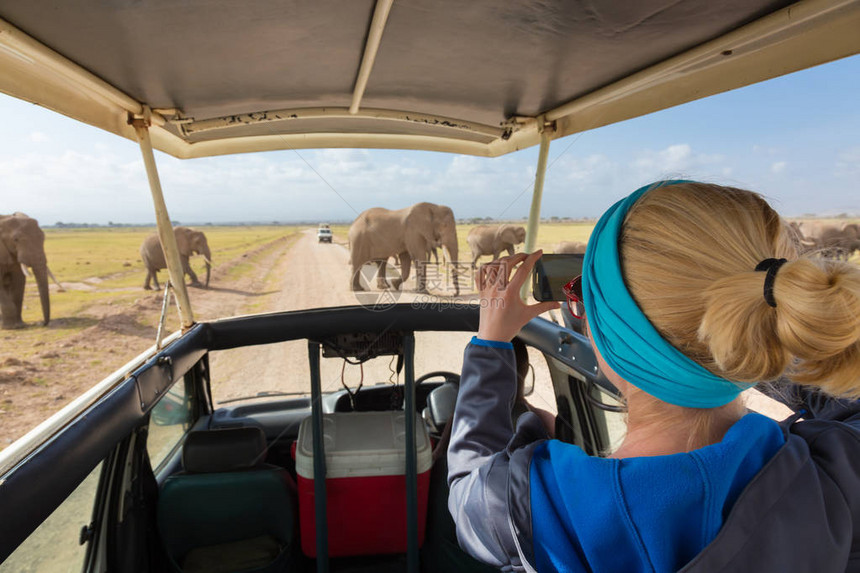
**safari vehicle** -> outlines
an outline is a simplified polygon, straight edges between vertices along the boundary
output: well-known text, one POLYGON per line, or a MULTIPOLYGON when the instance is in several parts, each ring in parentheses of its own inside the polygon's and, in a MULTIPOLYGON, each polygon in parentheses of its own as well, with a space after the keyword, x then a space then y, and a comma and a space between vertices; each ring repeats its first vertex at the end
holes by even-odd
POLYGON ((320 224, 318 228, 317 234, 318 242, 324 242, 331 243, 333 235, 329 225, 327 224, 320 224))
MULTIPOLYGON (((417 372, 415 356, 425 353, 438 365, 456 364, 460 356, 434 356, 433 336, 467 336, 477 328, 478 307, 443 298, 422 306, 399 304, 380 312, 362 305, 194 321, 153 156, 153 147, 181 159, 280 149, 351 147, 429 150, 492 157, 540 144, 540 152, 525 250, 534 248, 549 146, 553 139, 646 114, 860 52, 860 0, 643 1, 590 4, 563 2, 378 2, 248 3, 74 1, 63 5, 38 1, 0 3, 0 91, 140 143, 183 327, 107 377, 94 376, 92 388, 0 454, 0 571, 79 569, 89 572, 234 571, 482 570, 458 551, 445 527, 445 477, 422 491, 425 426, 436 433, 447 414, 434 407, 433 392, 458 379, 456 366, 417 372), (361 410, 399 413, 404 434, 402 484, 358 505, 330 504, 324 427, 337 416, 367 414, 361 410), (220 378, 213 356, 271 345, 302 345, 305 367, 276 372, 271 387, 303 376, 308 390, 304 396, 279 396, 277 391, 217 406, 211 384, 220 378), (323 392, 321 373, 327 361, 365 363, 375 359, 400 364, 401 383, 323 392), (379 539, 393 533, 397 543, 364 554, 331 552, 341 531, 360 529, 379 539), (310 458, 308 503, 296 503, 295 493, 283 487, 310 458), (367 522, 367 512, 398 498, 404 509, 387 522, 367 522), (304 423, 304 433, 294 461, 290 451, 304 423)), ((590 346, 573 326, 537 318, 519 336, 543 356, 552 381, 558 413, 557 436, 597 455, 610 445, 613 390, 599 375, 590 346)), ((365 435, 353 434, 359 456, 365 435)))

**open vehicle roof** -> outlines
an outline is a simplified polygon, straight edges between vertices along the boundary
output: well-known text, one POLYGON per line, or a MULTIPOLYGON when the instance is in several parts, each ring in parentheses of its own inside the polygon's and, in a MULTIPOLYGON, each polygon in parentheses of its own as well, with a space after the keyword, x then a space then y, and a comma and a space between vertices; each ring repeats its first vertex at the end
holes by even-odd
POLYGON ((128 114, 145 115, 152 109, 152 146, 180 158, 291 148, 348 147, 418 149, 495 156, 536 144, 545 125, 553 129, 554 138, 613 123, 860 52, 860 0, 723 0, 657 0, 592 2, 405 0, 288 3, 271 0, 234 3, 197 0, 106 3, 102 0, 69 0, 59 10, 54 2, 35 0, 28 2, 0 2, 0 90, 136 141, 128 114))

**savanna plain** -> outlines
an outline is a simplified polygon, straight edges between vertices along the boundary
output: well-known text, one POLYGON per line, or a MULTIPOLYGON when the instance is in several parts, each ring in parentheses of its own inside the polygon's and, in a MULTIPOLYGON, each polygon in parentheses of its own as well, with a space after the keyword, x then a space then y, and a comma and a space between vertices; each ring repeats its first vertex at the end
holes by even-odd
MULTIPOLYGON (((143 290, 145 271, 138 250, 144 238, 154 232, 152 227, 124 228, 46 229, 45 248, 49 266, 60 285, 50 285, 51 322, 43 327, 39 299, 33 279, 27 280, 23 316, 26 328, 0 331, 0 449, 5 447, 155 343, 164 290, 143 290)), ((347 240, 348 225, 332 225, 333 244, 319 244, 314 226, 195 226, 206 234, 212 253, 212 272, 209 288, 188 287, 195 319, 201 321, 245 314, 358 304, 357 297, 348 289, 350 274, 347 240)), ((212 391, 216 401, 251 395, 258 391, 309 391, 305 348, 297 340, 293 359, 279 349, 252 346, 242 357, 231 351, 212 354, 212 391), (292 372, 293 386, 259 385, 259 379, 281 377, 292 372)), ((417 348, 416 372, 446 369, 457 371, 468 335, 429 337, 417 348)), ((536 246, 550 253, 560 241, 587 241, 594 222, 542 223, 536 246)), ((470 260, 466 236, 474 225, 458 224, 459 261, 470 260)), ((461 276, 459 303, 478 300, 469 276, 461 276)), ((421 300, 415 292, 414 271, 400 298, 400 303, 421 300)), ((174 303, 166 313, 166 332, 174 332, 180 324, 174 303)), ((346 382, 340 365, 332 366, 330 390, 346 382)), ((541 388, 543 407, 554 409, 551 388, 541 388)), ((192 257, 192 267, 201 279, 205 274, 203 257, 192 257)), ((430 290, 442 300, 455 298, 448 292, 435 292, 431 281, 430 290)), ((387 363, 375 376, 382 381, 388 378, 387 363)), ((166 271, 158 272, 162 286, 167 277, 166 271)))

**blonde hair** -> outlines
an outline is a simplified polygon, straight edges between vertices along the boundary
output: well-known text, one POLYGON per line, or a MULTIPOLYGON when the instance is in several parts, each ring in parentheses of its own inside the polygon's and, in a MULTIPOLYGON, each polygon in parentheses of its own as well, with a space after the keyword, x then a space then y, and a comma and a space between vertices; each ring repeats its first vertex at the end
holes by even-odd
POLYGON ((860 268, 850 263, 800 255, 787 225, 760 195, 744 190, 703 183, 683 183, 655 189, 644 195, 631 209, 626 218, 619 244, 623 274, 631 295, 661 335, 684 354, 719 376, 738 382, 769 381, 785 376, 795 382, 812 385, 834 395, 860 397, 860 268), (789 259, 778 271, 772 289, 777 308, 770 307, 762 295, 766 273, 754 271, 757 264, 768 257, 789 259))

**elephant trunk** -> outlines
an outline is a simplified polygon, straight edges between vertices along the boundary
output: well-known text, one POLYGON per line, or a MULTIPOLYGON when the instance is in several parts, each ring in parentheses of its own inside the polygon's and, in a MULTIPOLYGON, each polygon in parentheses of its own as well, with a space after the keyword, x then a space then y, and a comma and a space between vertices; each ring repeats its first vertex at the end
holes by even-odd
POLYGON ((458 243, 456 231, 453 231, 443 238, 442 245, 447 250, 451 267, 452 281, 455 288, 455 295, 459 295, 459 285, 457 272, 458 250, 458 243))
POLYGON ((50 304, 49 295, 48 272, 47 264, 32 267, 39 293, 43 317, 43 321, 44 325, 48 325, 50 320, 50 304))
POLYGON ((208 288, 210 280, 211 268, 212 264, 211 263, 211 255, 210 251, 207 247, 202 253, 205 262, 206 274, 205 286, 208 288))

